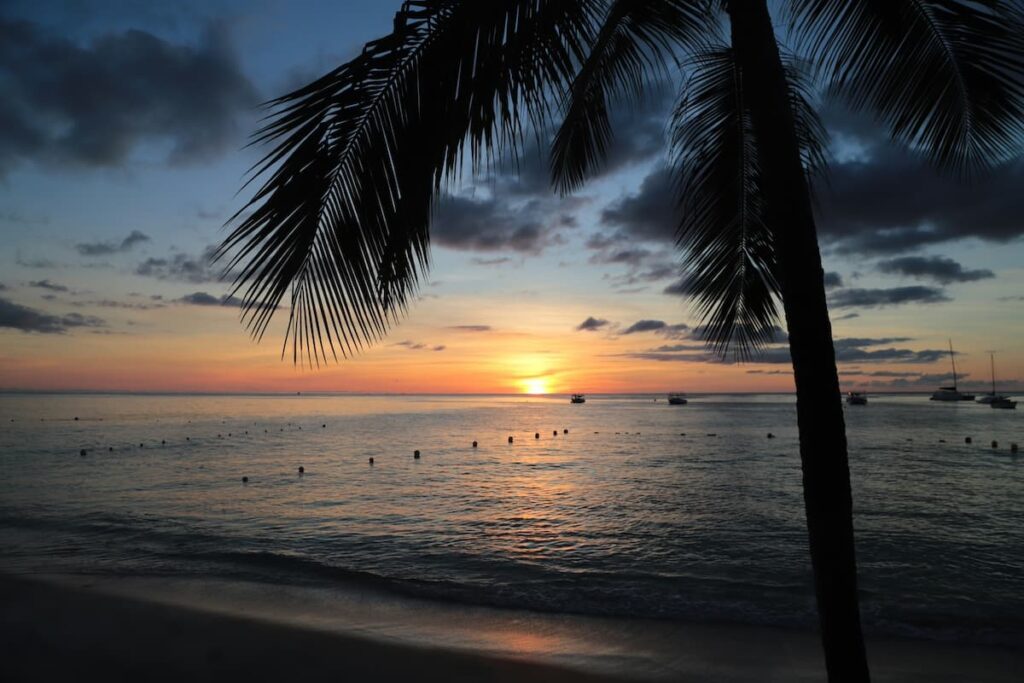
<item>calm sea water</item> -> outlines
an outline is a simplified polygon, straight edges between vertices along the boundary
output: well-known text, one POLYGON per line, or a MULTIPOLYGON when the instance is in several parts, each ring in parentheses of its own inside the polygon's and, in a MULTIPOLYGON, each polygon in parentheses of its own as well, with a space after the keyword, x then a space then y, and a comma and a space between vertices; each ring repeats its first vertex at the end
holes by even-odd
MULTIPOLYGON (((0 395, 0 569, 8 571, 215 577, 317 585, 345 583, 452 601, 562 612, 812 626, 814 607, 804 524, 793 398, 785 396, 707 396, 677 408, 650 397, 591 397, 585 405, 570 405, 567 400, 517 397, 0 395)), ((865 619, 870 632, 1024 645, 1024 461, 1008 452, 1010 442, 1024 443, 1024 411, 998 411, 972 404, 935 404, 919 396, 876 396, 868 407, 847 407, 865 619)))

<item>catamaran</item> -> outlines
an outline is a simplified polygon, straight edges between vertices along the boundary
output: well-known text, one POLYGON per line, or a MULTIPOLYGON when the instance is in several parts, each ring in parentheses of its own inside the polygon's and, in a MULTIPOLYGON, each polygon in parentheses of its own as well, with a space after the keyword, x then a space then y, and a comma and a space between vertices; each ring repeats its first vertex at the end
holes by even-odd
POLYGON ((570 402, 574 404, 582 404, 586 402, 584 394, 573 394, 570 399, 570 402))
POLYGON ((668 403, 671 405, 684 405, 688 403, 688 399, 687 399, 685 394, 676 392, 668 394, 668 403))
POLYGON ((958 391, 954 352, 950 339, 949 344, 953 376, 953 386, 941 387, 931 395, 930 400, 937 401, 973 401, 975 398, 974 394, 970 394, 958 391))

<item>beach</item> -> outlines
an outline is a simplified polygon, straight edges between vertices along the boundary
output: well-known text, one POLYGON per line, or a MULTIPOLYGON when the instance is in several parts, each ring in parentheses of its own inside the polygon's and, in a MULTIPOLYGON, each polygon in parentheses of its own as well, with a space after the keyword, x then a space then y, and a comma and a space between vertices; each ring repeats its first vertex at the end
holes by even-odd
MULTIPOLYGON (((43 580, 0 576, 0 622, 3 631, 0 676, 5 681, 96 680, 213 681, 301 680, 610 682, 615 681, 820 681, 825 680, 816 636, 786 629, 723 624, 681 624, 585 618, 561 618, 502 610, 462 609, 454 620, 451 606, 430 605, 431 639, 412 638, 409 620, 388 623, 399 614, 394 606, 378 605, 372 628, 366 618, 367 605, 327 601, 315 593, 253 585, 215 586, 166 581, 54 576, 43 580), (471 630, 478 634, 459 645, 452 641, 471 630)), ((970 681, 1000 683, 1019 680, 1024 655, 1011 649, 890 639, 871 639, 869 649, 875 681, 970 681)))

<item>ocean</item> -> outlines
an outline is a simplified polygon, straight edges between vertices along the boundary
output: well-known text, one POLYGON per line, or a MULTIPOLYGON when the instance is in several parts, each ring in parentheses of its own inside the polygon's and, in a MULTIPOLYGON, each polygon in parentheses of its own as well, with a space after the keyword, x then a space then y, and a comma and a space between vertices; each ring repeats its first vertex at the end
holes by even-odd
MULTIPOLYGON (((685 406, 668 406, 663 396, 589 396, 586 405, 571 405, 566 397, 323 395, 280 396, 3 394, 0 402, 0 571, 18 574, 211 578, 316 587, 342 585, 446 602, 557 613, 814 628, 815 612, 803 510, 794 397, 778 395, 697 395, 685 406)), ((1009 451, 1011 442, 1024 443, 1024 411, 997 411, 981 405, 934 403, 919 395, 876 395, 867 406, 846 406, 865 629, 867 633, 1024 646, 1024 461, 1009 451)))

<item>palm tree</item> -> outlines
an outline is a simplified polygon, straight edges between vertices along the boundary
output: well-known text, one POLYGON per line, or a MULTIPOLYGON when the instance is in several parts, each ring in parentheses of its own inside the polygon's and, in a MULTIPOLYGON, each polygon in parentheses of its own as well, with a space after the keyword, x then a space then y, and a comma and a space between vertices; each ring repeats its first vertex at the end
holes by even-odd
POLYGON ((530 134, 540 139, 550 122, 560 122, 551 150, 552 183, 562 192, 572 191, 599 167, 614 136, 607 111, 614 100, 640 98, 651 79, 681 63, 686 76, 671 123, 672 153, 682 216, 678 234, 688 286, 713 348, 746 357, 772 338, 782 302, 794 371, 806 514, 823 646, 830 681, 868 681, 868 670, 860 625, 846 436, 808 176, 823 164, 822 128, 810 103, 813 84, 876 116, 895 138, 945 169, 966 173, 1003 160, 1015 152, 1024 118, 1024 20, 1019 0, 788 0, 794 45, 802 59, 783 57, 765 0, 409 0, 397 11, 392 34, 367 44, 359 56, 295 92, 271 101, 272 115, 253 141, 274 145, 252 175, 264 179, 221 248, 243 299, 243 317, 254 337, 261 338, 279 304, 290 288, 290 312, 283 354, 291 344, 293 361, 321 364, 380 339, 403 314, 429 262, 429 226, 439 193, 468 163, 474 171, 494 159, 516 155, 530 134), (804 63, 816 68, 816 81, 800 74, 804 63))

